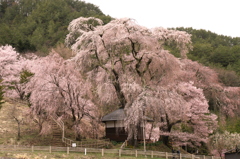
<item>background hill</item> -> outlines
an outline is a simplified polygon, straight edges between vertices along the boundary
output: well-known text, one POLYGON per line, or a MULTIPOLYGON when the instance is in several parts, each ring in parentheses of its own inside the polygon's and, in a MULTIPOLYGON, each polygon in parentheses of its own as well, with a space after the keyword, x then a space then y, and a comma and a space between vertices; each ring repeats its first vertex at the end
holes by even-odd
MULTIPOLYGON (((191 28, 176 28, 177 30, 184 31, 185 31, 193 36, 191 36, 193 47, 192 51, 189 52, 188 57, 189 58, 193 60, 203 64, 203 65, 208 66, 214 69, 218 72, 220 81, 228 86, 240 86, 240 77, 239 79, 240 71, 240 37, 236 37, 234 38, 227 36, 219 35, 215 33, 205 30, 198 30, 191 28)), ((178 56, 177 52, 172 51, 172 53, 176 56, 178 56)))
MULTIPOLYGON (((42 52, 39 54, 47 54, 49 49, 63 43, 68 32, 67 27, 72 20, 81 16, 84 17, 94 17, 102 19, 105 24, 109 22, 112 18, 108 15, 104 15, 98 7, 92 4, 83 1, 67 0, 50 0, 52 1, 44 0, 2 0, 0 4, 0 45, 4 45, 9 44, 16 48, 18 52, 22 53, 32 51, 42 52)), ((219 76, 223 83, 229 86, 240 86, 240 81, 239 77, 240 71, 240 37, 234 38, 217 34, 206 30, 197 30, 193 28, 185 28, 181 27, 175 29, 186 32, 192 35, 193 49, 188 55, 188 58, 201 63, 206 66, 209 66, 215 68, 219 74, 219 76)), ((180 56, 177 50, 172 45, 171 53, 178 57, 180 56)))
POLYGON ((72 20, 81 16, 84 17, 96 17, 102 19, 105 24, 110 21, 112 17, 104 15, 100 9, 96 6, 92 4, 83 1, 69 0, 18 0, 0 0, 0 44, 3 45, 9 44, 16 48, 18 52, 36 51, 47 52, 48 49, 55 46, 60 43, 63 43, 67 33, 67 27, 72 20))

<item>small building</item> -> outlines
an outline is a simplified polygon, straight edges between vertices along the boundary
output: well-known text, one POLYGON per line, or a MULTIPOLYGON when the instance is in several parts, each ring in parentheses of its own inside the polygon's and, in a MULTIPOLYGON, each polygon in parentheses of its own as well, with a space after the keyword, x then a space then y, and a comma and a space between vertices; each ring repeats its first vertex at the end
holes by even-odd
MULTIPOLYGON (((125 113, 123 108, 120 108, 106 115, 102 118, 102 122, 106 123, 105 124, 105 128, 106 138, 109 138, 110 140, 117 141, 123 141, 127 140, 128 135, 126 131, 125 130, 124 125, 125 113)), ((143 140, 143 130, 141 127, 138 132, 138 140, 143 140)), ((153 120, 147 119, 147 121, 151 121, 153 120)))
POLYGON ((106 138, 109 138, 110 140, 117 141, 124 141, 126 140, 128 135, 124 128, 124 120, 125 116, 124 109, 120 108, 106 115, 102 118, 102 122, 106 123, 105 124, 105 128, 106 138))
POLYGON ((225 153, 225 159, 240 159, 240 151, 237 146, 236 149, 228 151, 225 153))

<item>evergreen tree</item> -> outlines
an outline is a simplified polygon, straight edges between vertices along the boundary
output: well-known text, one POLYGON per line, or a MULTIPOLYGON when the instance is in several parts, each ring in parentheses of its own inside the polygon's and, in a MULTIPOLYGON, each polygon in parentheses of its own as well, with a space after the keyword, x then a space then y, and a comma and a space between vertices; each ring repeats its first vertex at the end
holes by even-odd
POLYGON ((8 44, 13 46, 16 50, 20 52, 37 51, 47 52, 49 48, 55 47, 58 43, 63 43, 66 36, 68 32, 67 29, 69 22, 76 18, 81 17, 96 17, 102 19, 104 23, 108 23, 112 17, 104 15, 100 9, 96 6, 92 4, 81 1, 69 0, 10 0, 2 0, 0 4, 0 45, 4 45, 8 44))

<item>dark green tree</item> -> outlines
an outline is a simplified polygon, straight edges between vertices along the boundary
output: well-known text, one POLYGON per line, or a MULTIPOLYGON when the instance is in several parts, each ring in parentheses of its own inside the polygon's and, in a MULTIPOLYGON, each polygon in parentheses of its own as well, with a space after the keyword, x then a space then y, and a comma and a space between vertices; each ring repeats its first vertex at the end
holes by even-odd
POLYGON ((104 23, 108 23, 112 17, 104 15, 100 9, 96 6, 92 4, 83 1, 67 0, 0 0, 0 45, 4 45, 9 44, 16 48, 20 52, 37 51, 41 51, 47 53, 49 48, 55 47, 58 43, 63 43, 66 36, 68 32, 67 27, 72 20, 81 16, 84 17, 96 17, 102 19, 104 23))
POLYGON ((209 60, 210 60, 210 62, 214 63, 219 64, 224 67, 226 68, 229 65, 234 63, 236 59, 235 58, 233 54, 231 53, 231 49, 229 47, 225 46, 219 46, 218 48, 214 50, 214 52, 211 56, 209 60))
MULTIPOLYGON (((192 38, 193 46, 193 50, 189 52, 188 57, 193 60, 201 63, 205 65, 216 69, 219 75, 220 81, 226 85, 231 86, 239 86, 240 76, 239 78, 240 72, 240 37, 231 37, 227 36, 219 35, 210 31, 202 30, 204 29, 198 30, 191 28, 186 28, 180 27, 182 28, 175 28, 178 30, 185 31, 192 35, 191 40, 192 38)), ((174 51, 172 53, 175 55, 174 51)))
POLYGON ((7 87, 10 89, 11 89, 15 90, 21 100, 27 100, 27 102, 30 96, 30 94, 26 94, 25 89, 26 85, 29 81, 32 76, 34 76, 34 73, 31 72, 25 69, 24 69, 20 72, 20 76, 19 74, 20 78, 19 81, 14 81, 11 83, 12 84, 7 87))

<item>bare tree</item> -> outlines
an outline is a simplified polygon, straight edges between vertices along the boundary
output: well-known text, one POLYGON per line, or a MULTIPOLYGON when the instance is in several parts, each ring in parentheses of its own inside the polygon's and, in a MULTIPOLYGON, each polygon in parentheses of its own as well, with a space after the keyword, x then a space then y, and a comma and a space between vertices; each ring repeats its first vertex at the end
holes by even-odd
POLYGON ((18 112, 20 112, 16 105, 12 105, 10 109, 8 110, 10 110, 9 113, 10 118, 14 120, 17 124, 17 138, 15 139, 20 140, 21 136, 21 125, 23 122, 23 116, 22 118, 21 113, 18 112))

